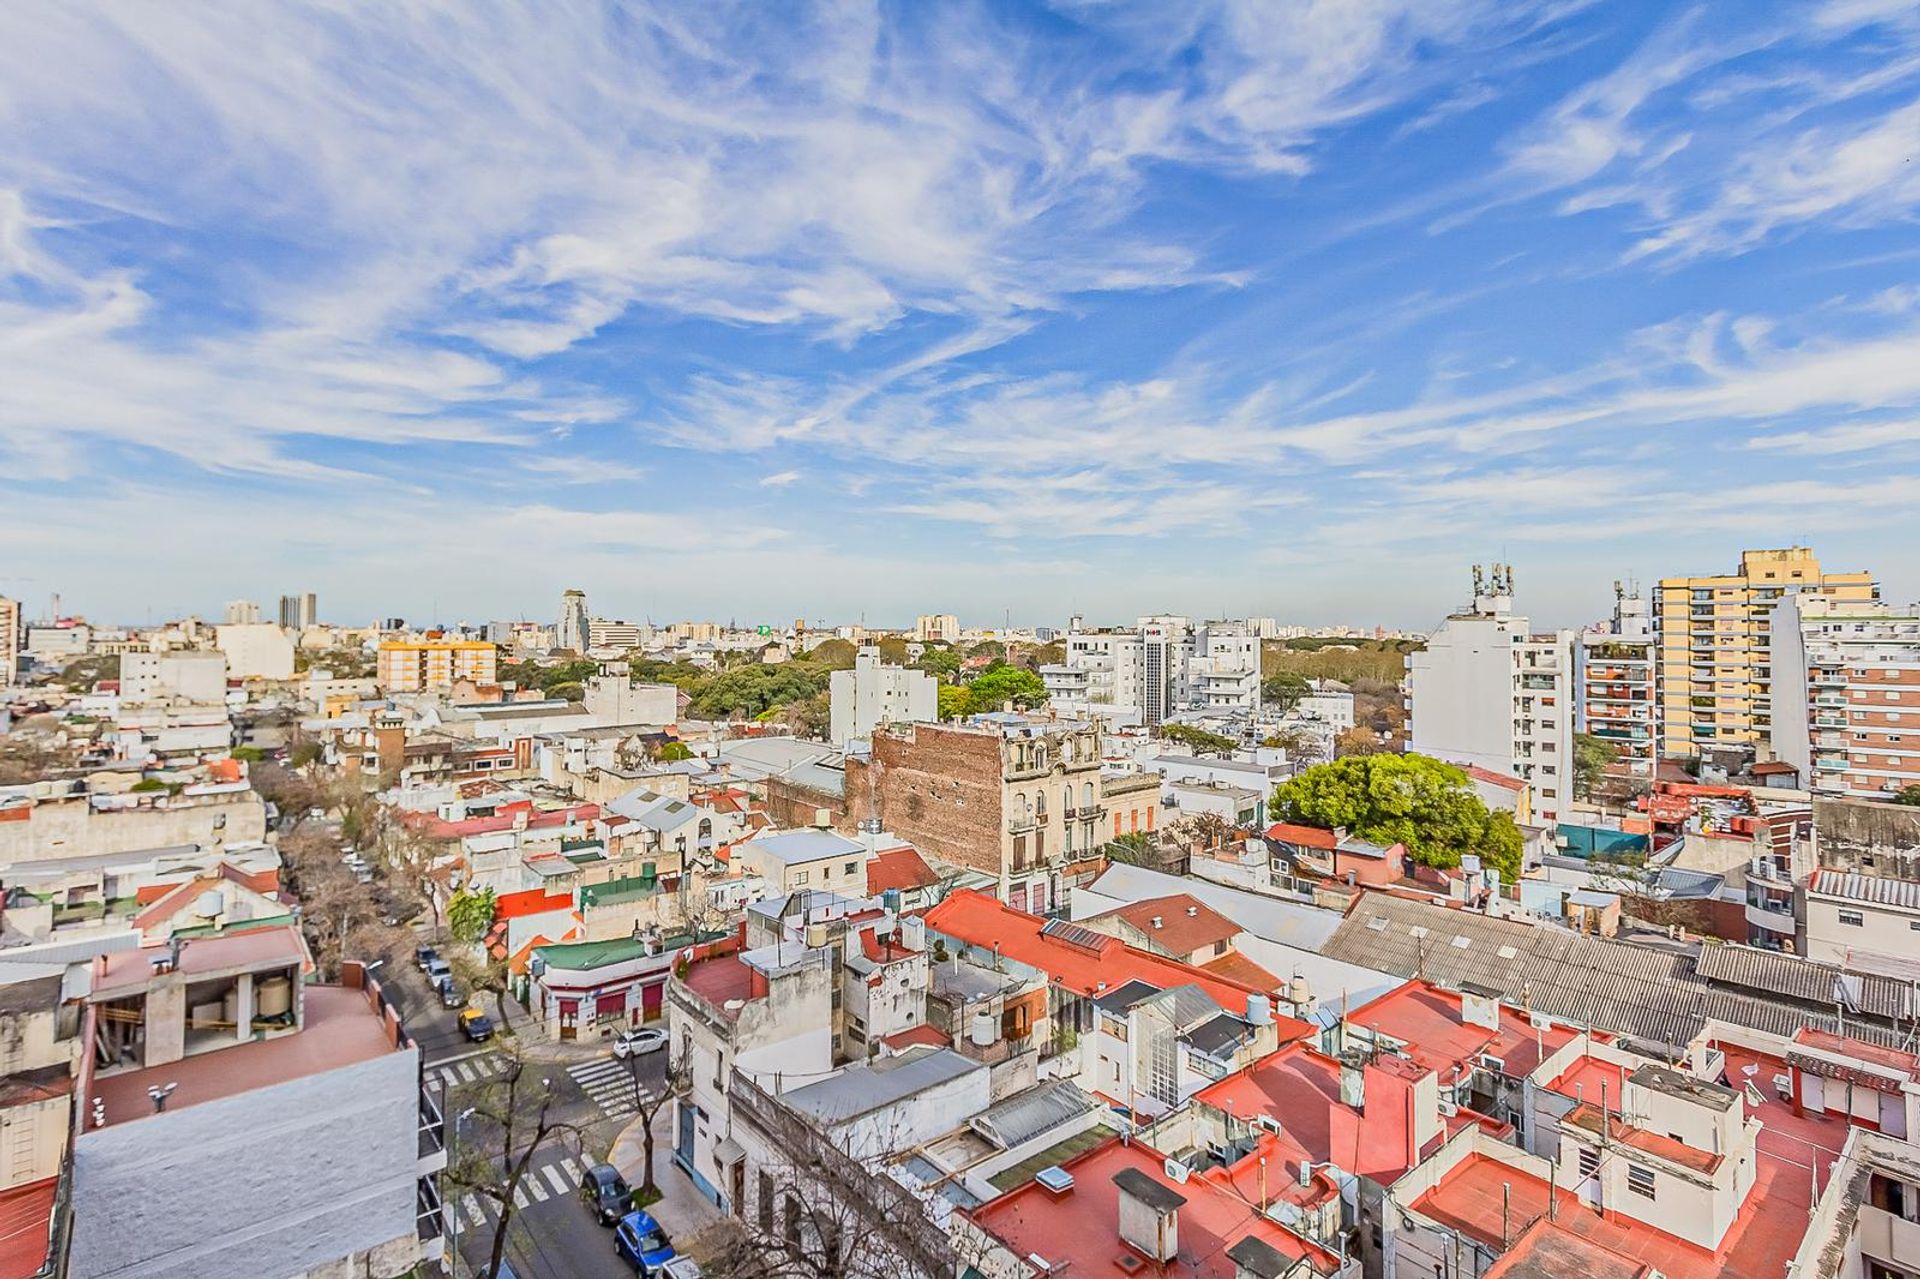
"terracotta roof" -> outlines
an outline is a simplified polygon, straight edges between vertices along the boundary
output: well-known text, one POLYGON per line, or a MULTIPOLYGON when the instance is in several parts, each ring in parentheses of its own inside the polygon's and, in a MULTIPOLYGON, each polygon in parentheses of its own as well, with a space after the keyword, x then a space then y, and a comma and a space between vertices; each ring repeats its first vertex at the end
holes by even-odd
POLYGON ((1485 768, 1477 765, 1468 766, 1467 772, 1472 779, 1494 785, 1517 793, 1525 789, 1526 783, 1524 779, 1485 768))
POLYGON ((1186 955, 1221 942, 1229 942, 1243 930, 1233 921, 1187 893, 1144 899, 1115 909, 1093 918, 1123 920, 1149 939, 1149 944, 1177 955, 1186 955))
POLYGON ((1226 979, 1271 990, 1279 990, 1282 984, 1277 976, 1238 951, 1229 950, 1226 954, 1201 965, 1204 970, 1226 979))
POLYGON ((1321 828, 1287 823, 1274 823, 1266 829, 1266 837, 1276 841, 1306 847, 1318 848, 1330 851, 1336 847, 1337 839, 1333 831, 1321 828))
POLYGON ((912 846, 904 845, 877 854, 867 867, 868 895, 876 895, 889 890, 907 891, 938 884, 939 877, 912 846))
POLYGON ((538 888, 502 895, 496 901, 495 920, 503 920, 560 910, 570 910, 573 905, 572 894, 549 894, 538 888))
MULTIPOLYGON (((997 949, 1004 957, 1047 973, 1055 984, 1086 997, 1117 989, 1131 979, 1162 989, 1195 984, 1226 1011, 1245 1012, 1249 994, 1270 995, 1272 987, 1254 986, 1131 946, 1115 938, 1075 925, 1057 926, 1042 918, 1015 909, 974 890, 957 890, 924 915, 931 930, 983 950, 997 949)), ((1310 1035, 1314 1028, 1301 1020, 1275 1015, 1282 1043, 1310 1035)))
POLYGON ((924 1023, 883 1037, 878 1041, 891 1049, 900 1050, 917 1045, 927 1045, 935 1047, 948 1047, 951 1043, 951 1038, 933 1026, 924 1023))

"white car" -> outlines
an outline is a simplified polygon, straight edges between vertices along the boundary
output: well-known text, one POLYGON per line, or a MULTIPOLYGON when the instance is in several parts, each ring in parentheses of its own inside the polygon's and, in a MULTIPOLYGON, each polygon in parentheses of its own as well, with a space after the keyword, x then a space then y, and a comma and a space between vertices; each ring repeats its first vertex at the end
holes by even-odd
POLYGON ((620 1060, 635 1055, 643 1055, 664 1049, 667 1045, 668 1036, 666 1031, 653 1028, 645 1028, 625 1031, 616 1036, 613 1043, 613 1055, 620 1060))

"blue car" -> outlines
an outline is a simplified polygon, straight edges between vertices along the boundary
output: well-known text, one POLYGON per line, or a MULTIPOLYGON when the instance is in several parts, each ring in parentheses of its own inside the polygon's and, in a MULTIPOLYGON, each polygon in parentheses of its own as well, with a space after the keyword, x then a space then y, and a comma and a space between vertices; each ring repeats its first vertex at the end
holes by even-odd
POLYGON ((666 1263, 674 1258, 675 1251, 665 1232, 649 1214, 643 1211, 634 1211, 623 1218, 614 1232, 615 1247, 619 1255, 634 1265, 637 1274, 648 1279, 661 1273, 666 1263))

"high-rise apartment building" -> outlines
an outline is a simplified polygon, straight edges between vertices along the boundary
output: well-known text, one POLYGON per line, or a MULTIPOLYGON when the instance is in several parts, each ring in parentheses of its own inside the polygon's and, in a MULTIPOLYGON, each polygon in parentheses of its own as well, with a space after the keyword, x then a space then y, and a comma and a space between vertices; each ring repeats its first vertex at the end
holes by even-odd
POLYGON ((1659 684, 1663 755, 1694 756, 1718 744, 1750 747, 1760 759, 1773 759, 1771 612, 1789 594, 1812 593, 1847 602, 1868 602, 1878 598, 1878 588, 1869 572, 1827 573, 1808 547, 1743 551, 1738 573, 1660 580, 1656 619, 1660 658, 1659 684))
POLYGON ((497 679, 497 648, 490 642, 473 640, 384 641, 377 651, 377 683, 388 693, 409 692, 451 688, 457 682, 464 680, 479 684, 491 684, 497 679))
POLYGON ((1782 600, 1771 616, 1771 652, 1773 667, 1773 742, 1775 757, 1799 769, 1801 786, 1821 794, 1880 800, 1920 783, 1920 606, 1897 611, 1877 601, 1851 602, 1802 593, 1782 600))
POLYGON ((282 595, 279 600, 279 625, 284 629, 297 632, 317 624, 317 597, 313 592, 298 595, 282 595))
POLYGON ((21 612, 18 601, 5 597, 0 597, 0 688, 8 687, 16 681, 18 670, 18 658, 23 638, 21 612))
POLYGON ((228 625, 251 625, 260 623, 261 617, 260 606, 255 602, 246 600, 237 600, 226 603, 224 614, 224 622, 228 625))
POLYGON ((1654 776, 1659 746, 1656 682, 1658 652, 1649 602, 1641 596, 1628 594, 1616 581, 1614 611, 1607 629, 1581 633, 1576 649, 1575 729, 1609 743, 1617 752, 1613 775, 1630 783, 1650 783, 1654 776))
POLYGON ((1573 631, 1531 633, 1527 617, 1512 612, 1512 575, 1510 567, 1494 564, 1489 574, 1475 567, 1473 604, 1449 616, 1429 638, 1424 649, 1406 656, 1410 749, 1464 766, 1476 766, 1529 779, 1533 787, 1535 821, 1552 824, 1572 801, 1575 684, 1573 631))
POLYGON ((947 614, 917 616, 913 632, 913 639, 920 643, 939 642, 950 643, 957 642, 961 634, 957 615, 947 614))
POLYGON ((1065 661, 1040 668, 1051 698, 1063 708, 1104 711, 1152 725, 1184 713, 1257 714, 1261 704, 1260 640, 1252 625, 1236 621, 1192 622, 1183 616, 1142 617, 1134 630, 1069 633, 1064 639, 1065 661))
POLYGON ((890 723, 933 722, 937 717, 937 682, 931 674, 913 668, 883 664, 877 648, 865 646, 858 651, 853 669, 832 671, 830 678, 830 742, 843 747, 851 740, 868 736, 880 725, 890 723))
POLYGON ((583 654, 590 645, 590 617, 585 593, 575 588, 563 592, 560 611, 555 633, 555 647, 583 654))

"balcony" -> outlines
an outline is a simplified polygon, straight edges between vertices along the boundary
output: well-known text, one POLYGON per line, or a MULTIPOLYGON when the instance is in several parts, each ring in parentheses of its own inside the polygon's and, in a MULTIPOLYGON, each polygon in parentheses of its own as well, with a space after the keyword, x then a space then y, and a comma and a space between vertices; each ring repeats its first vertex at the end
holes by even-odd
POLYGON ((435 1177, 425 1176, 417 1181, 416 1212, 417 1233, 420 1243, 422 1260, 436 1264, 444 1258, 446 1226, 442 1199, 435 1177))
POLYGON ((1920 1271, 1920 1224, 1870 1205, 1864 1205, 1859 1209, 1858 1239, 1861 1255, 1897 1269, 1909 1272, 1920 1271))
POLYGON ((1035 828, 1036 822, 1033 814, 1016 814, 1008 818, 1007 827, 1008 832, 1016 834, 1028 832, 1035 828))
POLYGON ((1745 908, 1746 920, 1750 927, 1791 938, 1796 935, 1797 929, 1795 917, 1791 907, 1779 908, 1764 904, 1757 905, 1750 903, 1745 908))
POLYGON ((1770 857, 1757 857, 1750 860, 1747 873, 1749 881, 1763 881, 1792 888, 1791 873, 1785 865, 1770 857))
POLYGON ((436 1098, 423 1086, 419 1094, 418 1172, 424 1176, 443 1170, 447 1164, 443 1116, 436 1098))

